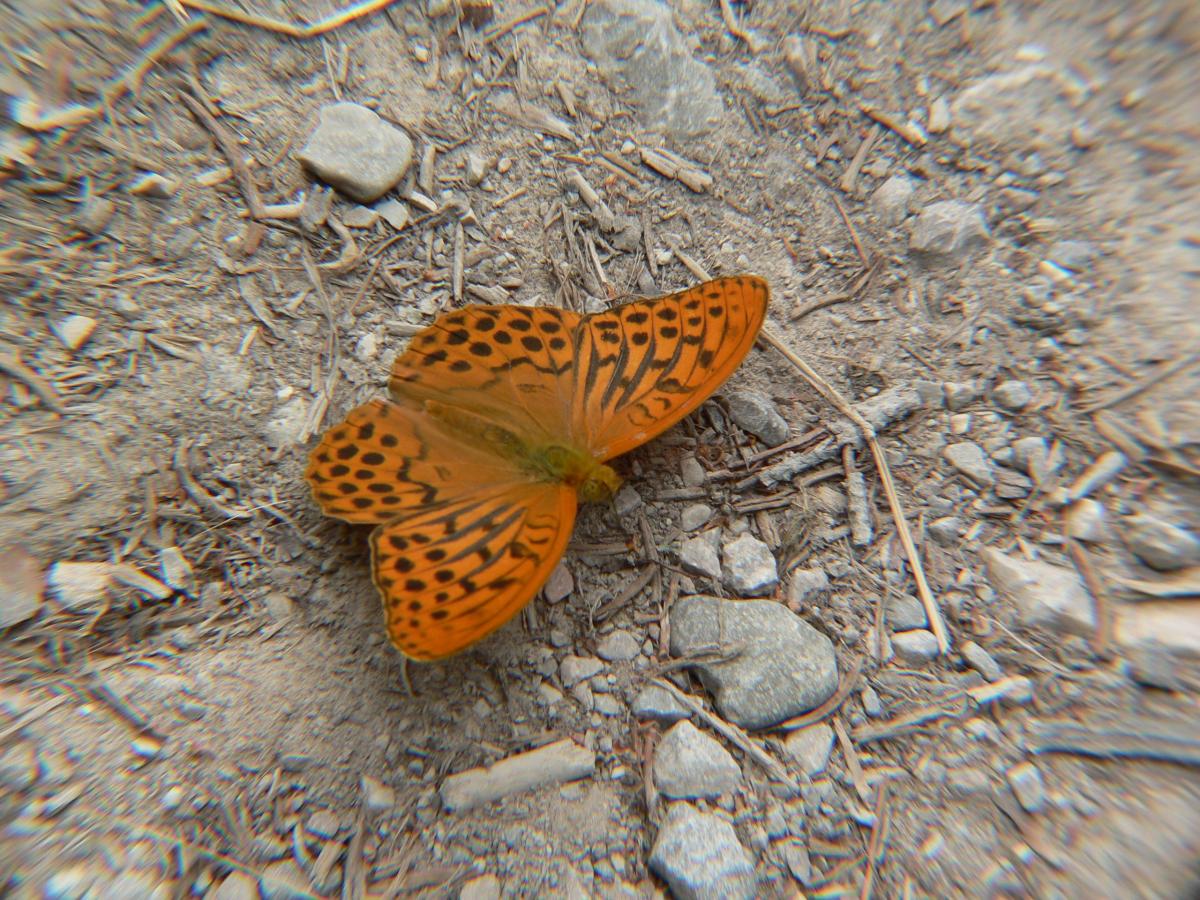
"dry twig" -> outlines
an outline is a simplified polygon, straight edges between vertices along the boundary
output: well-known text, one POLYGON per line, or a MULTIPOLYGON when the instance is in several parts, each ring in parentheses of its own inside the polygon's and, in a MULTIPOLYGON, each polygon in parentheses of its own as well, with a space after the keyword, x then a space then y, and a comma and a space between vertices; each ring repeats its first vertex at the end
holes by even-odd
POLYGON ((332 31, 349 22, 385 8, 395 0, 364 0, 342 10, 330 14, 315 22, 305 25, 298 25, 261 15, 227 7, 209 0, 179 0, 182 5, 242 24, 249 25, 300 39, 312 38, 332 31))
POLYGON ((948 653, 950 642, 943 618, 928 583, 884 455, 875 436, 874 428, 817 373, 767 329, 763 329, 759 336, 791 362, 821 395, 859 428, 872 453, 896 526, 897 533, 903 546, 932 631, 937 640, 940 654, 948 653))
POLYGON ((760 747, 741 729, 704 708, 700 703, 665 680, 657 679, 651 682, 671 694, 676 700, 705 722, 708 726, 719 733, 734 744, 763 768, 766 773, 777 781, 799 790, 799 785, 777 760, 760 747))
POLYGON ((65 415, 67 411, 62 399, 50 382, 31 369, 21 360, 18 351, 10 352, 0 351, 0 372, 19 380, 38 396, 47 407, 60 415, 65 415))

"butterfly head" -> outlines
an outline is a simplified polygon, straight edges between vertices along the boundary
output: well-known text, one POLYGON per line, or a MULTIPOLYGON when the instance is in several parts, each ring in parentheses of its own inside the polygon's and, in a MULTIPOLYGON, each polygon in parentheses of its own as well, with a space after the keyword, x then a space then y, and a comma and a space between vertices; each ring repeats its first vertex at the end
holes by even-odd
POLYGON ((610 500, 620 487, 621 479, 612 468, 597 461, 588 454, 569 447, 554 445, 544 448, 541 454, 545 467, 558 479, 576 488, 581 500, 588 502, 604 502, 610 500))

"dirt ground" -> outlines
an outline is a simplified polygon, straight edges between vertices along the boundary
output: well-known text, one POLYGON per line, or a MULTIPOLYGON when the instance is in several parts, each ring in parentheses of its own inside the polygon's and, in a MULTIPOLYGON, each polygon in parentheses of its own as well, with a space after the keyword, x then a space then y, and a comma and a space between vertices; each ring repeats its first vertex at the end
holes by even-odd
MULTIPOLYGON (((702 499, 726 534, 752 533, 773 551, 780 583, 764 591, 833 640, 846 695, 825 716, 840 734, 824 771, 804 773, 774 727, 735 741, 694 715, 743 770, 735 790, 695 805, 732 823, 760 896, 1200 896, 1200 559, 1152 568, 1132 548, 1130 516, 1198 529, 1200 274, 1200 17, 1190 2, 671 2, 671 25, 691 63, 613 74, 602 16, 640 4, 573 0, 556 9, 510 0, 446 11, 401 2, 307 39, 193 10, 184 23, 163 6, 109 0, 0 4, 0 170, 0 614, 0 874, 8 897, 661 896, 688 891, 652 872, 649 859, 671 808, 649 772, 666 725, 634 716, 634 698, 663 674, 708 710, 713 697, 667 649, 670 605, 690 593, 734 595, 680 565, 681 514, 702 499), (749 270, 772 283, 769 327, 851 403, 915 385, 927 402, 878 434, 952 647, 929 661, 890 653, 879 606, 918 593, 870 453, 858 451, 875 535, 862 547, 848 538, 842 458, 770 482, 752 476, 793 457, 732 424, 726 397, 616 464, 635 495, 583 509, 557 590, 475 649, 443 663, 407 666, 384 638, 364 530, 320 516, 302 476, 307 449, 350 408, 382 393, 392 357, 440 310, 480 300, 592 309, 749 270), (389 197, 407 214, 399 228, 336 193, 324 224, 310 222, 318 186, 296 160, 325 104, 363 103, 412 137, 413 165, 389 197), (594 753, 593 773, 457 812, 442 802, 447 777, 566 738, 594 753), (1083 586, 1088 616, 1040 615, 1065 597, 1004 589, 986 562, 988 551, 1054 564, 1083 586), (976 704, 981 679, 962 648, 979 644, 1029 695, 976 704), (620 630, 642 648, 633 659, 605 660, 581 691, 564 673, 620 630), (975 212, 925 247, 921 222, 941 200, 975 212), (1029 475, 1010 464, 1021 438, 1043 438, 1056 464, 1029 475), (210 127, 215 120, 272 215, 248 219, 248 191, 210 127), (975 481, 950 457, 963 442, 983 448, 994 484, 975 481), (1054 753, 1037 736, 1067 721, 1091 730, 1054 753), (825 571, 829 590, 798 601, 796 569, 825 571), (746 740, 804 787, 803 803, 744 747, 746 740), (674 179, 642 158, 658 147, 690 164, 674 179), (1095 534, 1073 533, 1070 510, 1107 518, 1095 534), (611 228, 570 172, 576 170, 626 231, 611 228), (695 460, 710 476, 698 490, 680 479, 695 460), (1081 474, 1123 460, 1082 489, 1081 474)), ((797 438, 846 421, 773 351, 759 346, 728 385, 766 394, 797 438)), ((314 22, 337 9, 331 1, 243 4, 280 22, 314 22)), ((693 896, 738 895, 719 881, 693 896)))

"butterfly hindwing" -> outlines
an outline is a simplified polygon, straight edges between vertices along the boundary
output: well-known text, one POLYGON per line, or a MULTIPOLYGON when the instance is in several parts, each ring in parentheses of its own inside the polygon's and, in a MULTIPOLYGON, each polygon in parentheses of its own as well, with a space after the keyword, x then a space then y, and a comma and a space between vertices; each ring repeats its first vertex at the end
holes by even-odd
POLYGON ((528 480, 511 461, 461 440, 459 435, 413 403, 376 399, 352 410, 343 422, 326 432, 310 455, 306 475, 316 500, 326 514, 356 524, 379 524, 407 512, 474 493, 479 485, 516 484, 528 480))
POLYGON ((407 657, 433 661, 459 652, 505 624, 540 590, 564 552, 573 527, 577 502, 575 490, 558 482, 512 486, 491 491, 481 489, 469 497, 430 507, 377 528, 371 535, 374 578, 381 595, 390 639, 407 657))

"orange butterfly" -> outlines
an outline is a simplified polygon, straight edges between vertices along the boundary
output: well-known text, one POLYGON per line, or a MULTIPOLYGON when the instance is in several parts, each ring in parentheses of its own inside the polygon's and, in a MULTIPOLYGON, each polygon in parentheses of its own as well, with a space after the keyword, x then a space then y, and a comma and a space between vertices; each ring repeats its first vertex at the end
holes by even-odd
POLYGON ((408 658, 435 660, 461 651, 507 622, 540 590, 564 552, 572 531, 578 500, 609 500, 621 481, 605 462, 652 439, 694 410, 729 377, 752 346, 765 317, 770 291, 762 278, 747 276, 713 280, 677 294, 632 302, 602 313, 582 315, 560 309, 477 305, 450 312, 416 335, 395 363, 389 383, 390 397, 362 405, 326 433, 310 457, 306 475, 321 510, 346 522, 377 525, 371 536, 374 578, 381 595, 390 639, 408 658))

